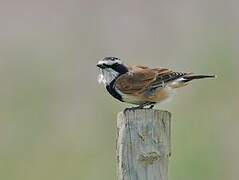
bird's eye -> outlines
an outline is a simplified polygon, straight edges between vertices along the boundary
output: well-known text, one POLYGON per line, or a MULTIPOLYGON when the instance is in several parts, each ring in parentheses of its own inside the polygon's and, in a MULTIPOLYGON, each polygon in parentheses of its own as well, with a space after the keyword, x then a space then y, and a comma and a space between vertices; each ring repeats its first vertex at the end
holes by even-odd
POLYGON ((110 59, 111 61, 115 61, 119 59, 115 57, 111 57, 110 59))

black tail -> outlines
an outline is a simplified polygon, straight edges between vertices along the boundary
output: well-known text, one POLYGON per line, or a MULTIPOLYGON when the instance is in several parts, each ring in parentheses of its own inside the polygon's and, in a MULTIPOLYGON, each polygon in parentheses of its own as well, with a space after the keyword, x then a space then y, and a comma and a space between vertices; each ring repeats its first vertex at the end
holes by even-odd
POLYGON ((187 82, 197 79, 212 78, 216 78, 216 76, 214 75, 188 75, 184 76, 182 81, 186 83, 187 82))

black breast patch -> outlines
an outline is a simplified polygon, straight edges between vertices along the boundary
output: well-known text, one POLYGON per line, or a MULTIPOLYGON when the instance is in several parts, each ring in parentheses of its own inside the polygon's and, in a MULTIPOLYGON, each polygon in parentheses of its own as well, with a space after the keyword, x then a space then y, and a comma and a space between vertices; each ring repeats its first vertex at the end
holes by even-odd
POLYGON ((114 80, 108 85, 106 87, 107 90, 112 96, 120 101, 124 102, 121 95, 115 90, 115 88, 114 84, 116 80, 117 79, 114 80))

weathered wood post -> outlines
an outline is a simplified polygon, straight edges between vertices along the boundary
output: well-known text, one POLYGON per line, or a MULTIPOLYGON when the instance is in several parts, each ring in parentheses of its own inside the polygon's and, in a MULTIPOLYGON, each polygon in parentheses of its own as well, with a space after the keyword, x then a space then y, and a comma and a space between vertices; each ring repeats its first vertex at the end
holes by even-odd
POLYGON ((117 127, 118 131, 117 136, 117 155, 118 165, 117 170, 118 176, 118 180, 168 180, 168 165, 169 157, 171 153, 171 134, 170 130, 171 122, 171 116, 170 112, 151 109, 138 109, 134 110, 128 109, 118 114, 117 127))

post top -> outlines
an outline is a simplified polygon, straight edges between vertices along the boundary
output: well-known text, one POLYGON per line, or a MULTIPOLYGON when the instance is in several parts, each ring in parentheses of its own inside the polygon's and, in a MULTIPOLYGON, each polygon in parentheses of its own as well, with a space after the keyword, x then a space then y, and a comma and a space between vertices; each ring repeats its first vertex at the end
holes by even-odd
POLYGON ((165 110, 151 109, 147 108, 139 109, 129 108, 124 109, 122 112, 119 113, 125 113, 123 114, 132 113, 166 113, 171 115, 171 113, 169 111, 165 110))

